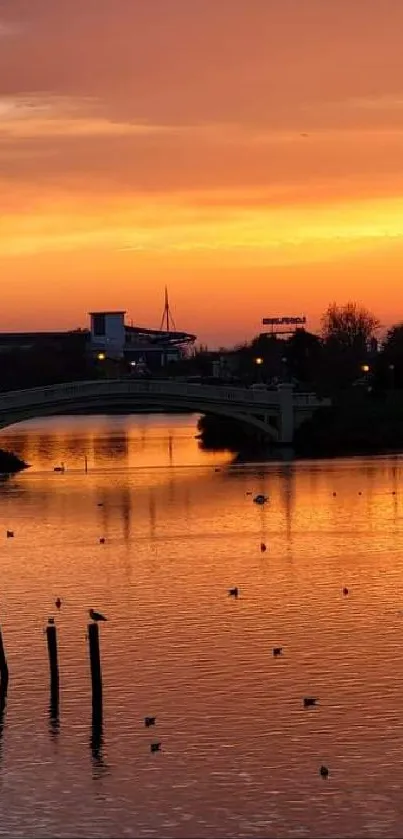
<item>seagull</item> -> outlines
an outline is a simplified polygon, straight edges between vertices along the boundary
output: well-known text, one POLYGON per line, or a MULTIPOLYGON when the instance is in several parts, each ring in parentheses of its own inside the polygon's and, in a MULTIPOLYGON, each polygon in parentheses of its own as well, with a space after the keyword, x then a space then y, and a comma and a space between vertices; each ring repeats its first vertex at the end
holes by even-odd
POLYGON ((267 548, 265 543, 263 542, 261 542, 260 547, 261 552, 266 552, 267 548))
POLYGON ((329 770, 326 766, 322 765, 320 768, 320 775, 324 778, 328 778, 329 774, 329 770))
POLYGON ((234 588, 229 589, 228 593, 230 597, 231 596, 237 598, 239 593, 239 591, 238 587, 234 587, 234 588))
POLYGON ((144 721, 147 728, 151 726, 154 726, 156 721, 156 717, 151 717, 147 716, 144 721))
POLYGON ((62 602, 60 598, 61 597, 58 597, 55 602, 56 608, 59 609, 61 608, 62 602))
POLYGON ((318 700, 314 697, 304 697, 303 702, 305 708, 315 706, 318 700))
POLYGON ((104 544, 105 542, 105 538, 103 537, 102 536, 99 540, 100 544, 104 544))
POLYGON ((13 538, 14 536, 14 531, 8 530, 6 532, 7 538, 13 538))
POLYGON ((94 621, 97 622, 103 621, 107 621, 107 619, 104 615, 100 613, 95 611, 91 608, 89 611, 90 618, 94 621))
POLYGON ((349 589, 346 587, 344 587, 342 591, 343 595, 346 596, 349 594, 349 589))
POLYGON ((281 647, 277 647, 273 648, 273 656, 276 657, 280 656, 282 653, 283 648, 281 647))
POLYGON ((153 742, 152 744, 151 742, 150 748, 151 752, 156 752, 161 750, 161 743, 159 742, 153 742))

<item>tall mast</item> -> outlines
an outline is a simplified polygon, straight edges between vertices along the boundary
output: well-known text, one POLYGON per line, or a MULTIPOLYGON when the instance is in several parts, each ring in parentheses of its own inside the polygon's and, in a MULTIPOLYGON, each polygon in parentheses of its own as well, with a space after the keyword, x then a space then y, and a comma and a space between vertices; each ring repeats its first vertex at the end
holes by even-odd
POLYGON ((169 303, 168 290, 166 285, 165 287, 164 308, 160 327, 160 331, 167 331, 165 332, 177 331, 175 323, 170 307, 169 303))

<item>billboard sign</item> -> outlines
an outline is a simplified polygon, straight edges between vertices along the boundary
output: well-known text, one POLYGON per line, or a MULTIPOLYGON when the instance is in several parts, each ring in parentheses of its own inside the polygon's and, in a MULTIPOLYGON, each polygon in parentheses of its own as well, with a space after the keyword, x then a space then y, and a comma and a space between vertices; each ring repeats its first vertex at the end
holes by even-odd
POLYGON ((280 326, 302 326, 306 324, 306 316, 298 317, 280 317, 264 318, 262 321, 263 325, 280 326))

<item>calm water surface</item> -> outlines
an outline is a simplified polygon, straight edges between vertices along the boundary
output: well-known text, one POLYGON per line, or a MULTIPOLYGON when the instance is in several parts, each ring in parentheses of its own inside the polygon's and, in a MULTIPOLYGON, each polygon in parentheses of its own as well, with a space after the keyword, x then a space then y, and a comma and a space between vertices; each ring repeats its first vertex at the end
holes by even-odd
POLYGON ((57 418, 19 425, 0 433, 0 444, 22 454, 33 466, 29 471, 0 485, 0 616, 11 675, 6 706, 0 713, 0 836, 20 837, 165 837, 169 839, 220 839, 224 837, 391 837, 403 837, 403 457, 234 466, 229 455, 200 453, 192 417, 57 418), (110 621, 101 627, 104 698, 103 731, 92 726, 86 631, 89 606, 105 611, 110 621), (57 616, 61 675, 60 717, 50 715, 46 641, 43 631, 58 594, 64 602, 57 616), (248 492, 265 492, 271 499, 264 507, 257 507, 248 492), (319 696, 318 707, 304 711, 301 700, 307 695, 319 696), (157 715, 156 729, 144 729, 144 715, 157 715), (150 754, 150 743, 157 738, 162 744, 161 753, 150 754), (240 587, 238 601, 227 596, 229 586, 240 587), (327 781, 318 774, 322 762, 331 770, 327 781), (271 648, 282 645, 283 657, 274 660, 271 648), (53 473, 53 466, 64 460, 66 473, 53 473), (6 539, 7 528, 14 530, 15 539, 6 539))

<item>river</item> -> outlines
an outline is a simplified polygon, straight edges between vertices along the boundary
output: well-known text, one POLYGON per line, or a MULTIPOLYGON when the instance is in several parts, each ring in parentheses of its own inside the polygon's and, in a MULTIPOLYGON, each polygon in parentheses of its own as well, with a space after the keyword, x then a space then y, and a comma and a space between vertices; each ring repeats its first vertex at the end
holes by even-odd
POLYGON ((50 418, 19 425, 0 432, 0 447, 13 449, 32 465, 28 471, 0 484, 0 617, 10 673, 6 707, 0 715, 0 837, 160 837, 168 839, 223 839, 229 837, 395 838, 403 833, 403 501, 401 456, 325 461, 236 465, 228 453, 208 454, 199 450, 194 417, 168 416, 50 418), (87 628, 89 607, 103 611, 109 620, 100 627, 105 709, 102 732, 92 730, 87 628), (49 712, 49 686, 45 629, 48 616, 56 616, 60 663, 60 712, 58 720, 49 712), (265 506, 254 505, 251 492, 270 496, 265 506), (318 697, 317 706, 304 709, 303 696, 318 697), (144 728, 145 715, 157 716, 155 728, 144 728), (327 780, 318 774, 322 763, 330 769, 327 780), (238 599, 227 596, 232 586, 240 587, 238 599), (153 740, 162 743, 160 752, 150 753, 153 740), (57 595, 63 600, 59 613, 53 605, 57 595), (283 655, 273 658, 274 646, 282 646, 283 655), (64 474, 52 469, 64 461, 64 474))

